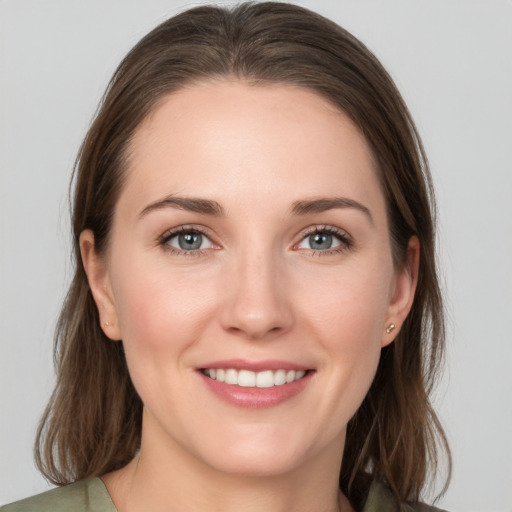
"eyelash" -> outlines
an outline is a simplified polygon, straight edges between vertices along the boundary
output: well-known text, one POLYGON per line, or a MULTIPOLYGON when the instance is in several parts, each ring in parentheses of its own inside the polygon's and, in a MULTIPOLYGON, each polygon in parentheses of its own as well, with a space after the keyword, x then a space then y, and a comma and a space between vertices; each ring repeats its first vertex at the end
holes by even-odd
MULTIPOLYGON (((299 241, 293 244, 294 249, 307 238, 315 234, 325 234, 330 235, 336 238, 340 244, 337 248, 323 250, 313 249, 304 249, 315 255, 324 256, 343 253, 349 250, 353 247, 354 243, 351 237, 344 231, 332 226, 322 225, 313 226, 302 233, 299 241)), ((200 235, 209 239, 212 245, 217 245, 211 240, 211 236, 207 233, 205 229, 194 226, 188 226, 184 225, 167 231, 158 238, 158 244, 165 250, 171 253, 179 256, 196 257, 206 254, 209 249, 185 250, 181 250, 171 246, 169 242, 171 239, 183 233, 200 235)))
POLYGON ((170 229, 161 235, 158 239, 158 244, 166 251, 179 256, 194 257, 202 256, 207 253, 208 249, 186 250, 181 250, 171 246, 169 243, 170 240, 178 235, 187 233, 188 234, 197 234, 205 237, 209 239, 214 246, 215 244, 204 228, 200 228, 193 226, 187 226, 185 225, 170 229))
POLYGON ((293 245, 296 247, 308 237, 315 234, 327 234, 332 236, 338 240, 340 244, 338 247, 325 250, 305 249, 317 256, 330 256, 330 255, 343 253, 353 248, 354 244, 353 240, 345 231, 335 227, 326 225, 317 225, 307 229, 306 231, 302 233, 299 242, 293 245))

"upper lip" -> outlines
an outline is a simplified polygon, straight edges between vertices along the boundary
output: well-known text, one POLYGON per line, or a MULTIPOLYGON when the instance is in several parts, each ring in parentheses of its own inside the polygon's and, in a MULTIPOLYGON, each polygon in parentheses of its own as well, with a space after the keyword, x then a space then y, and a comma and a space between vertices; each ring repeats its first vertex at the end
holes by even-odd
POLYGON ((311 369, 310 367, 292 362, 280 360, 267 360, 253 361, 242 359, 230 359, 228 360, 221 360, 209 362, 197 368, 200 369, 224 369, 247 370, 257 372, 267 370, 277 370, 281 369, 288 370, 293 370, 297 371, 301 370, 305 371, 311 369))

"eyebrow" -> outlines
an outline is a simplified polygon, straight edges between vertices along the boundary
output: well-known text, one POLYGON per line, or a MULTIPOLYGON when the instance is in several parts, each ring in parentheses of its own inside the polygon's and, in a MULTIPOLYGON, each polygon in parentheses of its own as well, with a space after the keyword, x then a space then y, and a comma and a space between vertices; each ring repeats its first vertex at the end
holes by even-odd
POLYGON ((139 219, 153 211, 169 207, 217 217, 225 216, 224 208, 216 201, 206 199, 189 197, 180 197, 171 195, 150 204, 143 209, 139 215, 139 219))
POLYGON ((374 220, 369 209, 359 202, 349 198, 339 197, 334 197, 330 198, 323 198, 298 201, 292 204, 291 213, 294 215, 305 215, 313 213, 321 213, 333 209, 339 209, 352 208, 363 212, 369 219, 372 225, 374 224, 374 220))
MULTIPOLYGON (((200 198, 186 197, 182 197, 171 195, 154 202, 145 207, 139 215, 139 219, 151 212, 169 207, 217 217, 225 216, 225 212, 222 206, 217 201, 200 198)), ((305 215, 313 213, 320 213, 334 209, 338 209, 353 208, 362 212, 366 215, 372 224, 374 223, 370 210, 362 204, 352 199, 341 197, 335 197, 331 198, 323 198, 297 201, 292 204, 291 211, 291 215, 305 215)))

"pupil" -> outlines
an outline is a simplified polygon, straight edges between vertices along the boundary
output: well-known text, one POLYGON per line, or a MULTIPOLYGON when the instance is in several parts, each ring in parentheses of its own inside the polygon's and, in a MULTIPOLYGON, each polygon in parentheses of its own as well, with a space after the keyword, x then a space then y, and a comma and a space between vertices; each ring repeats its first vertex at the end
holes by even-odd
POLYGON ((178 239, 180 248, 184 250, 192 250, 201 248, 202 239, 202 235, 197 233, 185 233, 180 235, 178 239))
POLYGON ((310 244, 311 248, 316 250, 327 249, 331 248, 332 244, 332 235, 327 234, 323 233, 316 233, 309 236, 310 240, 310 244))

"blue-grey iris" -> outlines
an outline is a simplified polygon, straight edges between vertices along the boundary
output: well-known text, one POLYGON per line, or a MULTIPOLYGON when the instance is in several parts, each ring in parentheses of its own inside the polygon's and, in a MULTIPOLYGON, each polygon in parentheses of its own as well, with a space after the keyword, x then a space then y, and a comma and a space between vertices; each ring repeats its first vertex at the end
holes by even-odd
POLYGON ((315 233, 309 236, 309 240, 311 249, 318 250, 324 250, 332 248, 333 236, 325 233, 315 233))
POLYGON ((192 233, 183 233, 178 236, 178 243, 180 248, 184 250, 195 250, 200 248, 202 244, 202 235, 199 233, 192 233))

